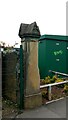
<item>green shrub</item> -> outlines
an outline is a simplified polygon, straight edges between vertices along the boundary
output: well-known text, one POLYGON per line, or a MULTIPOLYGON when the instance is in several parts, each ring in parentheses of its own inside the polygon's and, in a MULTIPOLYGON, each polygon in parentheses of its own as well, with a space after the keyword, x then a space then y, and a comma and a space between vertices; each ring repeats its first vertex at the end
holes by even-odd
POLYGON ((57 75, 55 75, 50 79, 50 83, 54 83, 57 79, 57 75))
POLYGON ((45 80, 43 79, 44 80, 40 80, 40 84, 43 85, 45 84, 45 80))
POLYGON ((42 91, 42 97, 45 98, 47 97, 47 91, 42 91))
POLYGON ((58 76, 57 78, 57 75, 54 75, 52 78, 52 79, 57 80, 58 76))
MULTIPOLYGON (((64 80, 60 78, 57 78, 57 80, 55 82, 59 83, 57 82, 63 82, 64 80)), ((64 84, 59 84, 61 85, 57 85, 58 87, 63 88, 64 86, 64 84)))
POLYGON ((65 93, 68 93, 68 85, 65 85, 64 90, 65 93))
POLYGON ((45 78, 45 84, 49 84, 50 82, 50 76, 49 76, 45 78))
POLYGON ((57 80, 55 82, 59 83, 57 82, 63 82, 64 80, 60 78, 57 78, 57 80))

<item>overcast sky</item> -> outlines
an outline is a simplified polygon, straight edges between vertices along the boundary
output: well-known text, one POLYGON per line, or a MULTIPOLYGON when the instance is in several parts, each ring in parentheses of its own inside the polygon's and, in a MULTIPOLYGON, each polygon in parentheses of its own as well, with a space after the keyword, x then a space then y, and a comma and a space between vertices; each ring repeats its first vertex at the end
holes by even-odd
POLYGON ((3 41, 7 43, 7 44, 11 44, 12 45, 16 42, 20 43, 20 39, 18 35, 19 29, 21 23, 27 23, 29 24, 35 21, 37 22, 37 24, 39 27, 41 34, 41 35, 46 34, 62 35, 66 35, 66 1, 68 0, 0 0, 0 41, 3 41))

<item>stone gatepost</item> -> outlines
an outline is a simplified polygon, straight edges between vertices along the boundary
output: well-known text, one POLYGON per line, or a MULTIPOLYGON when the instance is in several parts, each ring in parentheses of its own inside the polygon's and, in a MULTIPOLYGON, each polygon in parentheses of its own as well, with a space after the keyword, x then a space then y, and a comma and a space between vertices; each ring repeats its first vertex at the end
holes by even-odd
POLYGON ((19 35, 21 38, 21 43, 23 47, 24 53, 25 67, 24 71, 25 75, 24 74, 25 86, 25 93, 24 104, 25 108, 32 108, 42 105, 42 96, 40 92, 40 78, 38 66, 38 40, 40 36, 39 28, 38 27, 35 21, 34 23, 30 24, 21 24, 20 28, 19 35))

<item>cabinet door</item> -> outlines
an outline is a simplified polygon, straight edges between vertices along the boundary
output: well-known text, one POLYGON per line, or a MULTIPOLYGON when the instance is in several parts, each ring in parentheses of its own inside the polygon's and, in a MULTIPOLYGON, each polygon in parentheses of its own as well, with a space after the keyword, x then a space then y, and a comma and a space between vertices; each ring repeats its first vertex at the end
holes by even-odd
POLYGON ((49 70, 53 70, 54 71, 66 73, 66 42, 62 41, 59 41, 49 40, 47 41, 46 42, 46 48, 45 55, 46 53, 45 57, 46 56, 45 62, 46 66, 45 65, 46 74, 48 75, 49 70))

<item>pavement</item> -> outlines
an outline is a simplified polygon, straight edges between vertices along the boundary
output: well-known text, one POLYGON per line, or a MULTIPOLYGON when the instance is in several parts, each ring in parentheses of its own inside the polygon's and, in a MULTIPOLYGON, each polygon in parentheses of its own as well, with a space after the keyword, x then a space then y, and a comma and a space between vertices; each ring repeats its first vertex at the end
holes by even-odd
POLYGON ((22 114, 16 116, 16 118, 66 118, 66 116, 67 110, 66 112, 67 101, 66 103, 67 99, 66 101, 67 98, 63 98, 65 99, 61 99, 57 101, 50 103, 47 104, 37 108, 29 110, 24 110, 22 114))
POLYGON ((17 112, 19 113, 13 114, 11 116, 5 117, 8 118, 15 118, 13 119, 17 118, 15 119, 20 118, 30 118, 28 119, 33 118, 50 118, 50 119, 51 120, 51 118, 53 118, 55 118, 53 119, 58 118, 56 119, 61 118, 61 120, 68 120, 68 119, 65 118, 68 117, 68 97, 61 99, 57 101, 54 101, 50 103, 43 105, 34 109, 30 109, 17 112))

